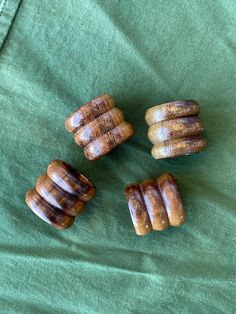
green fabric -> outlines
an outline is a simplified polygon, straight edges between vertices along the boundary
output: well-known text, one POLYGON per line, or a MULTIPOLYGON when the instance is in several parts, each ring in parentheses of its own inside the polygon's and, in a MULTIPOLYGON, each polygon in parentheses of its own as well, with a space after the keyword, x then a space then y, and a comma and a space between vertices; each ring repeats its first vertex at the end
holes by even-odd
POLYGON ((3 45, 4 41, 5 40, 9 30, 12 22, 17 11, 18 6, 21 0, 1 0, 0 3, 0 48, 0 50, 3 45))
POLYGON ((1 163, 0 208, 1 212, 0 227, 0 313, 35 313, 98 313, 137 314, 160 313, 236 313, 235 233, 236 175, 235 159, 236 109, 236 4, 235 0, 158 0, 113 0, 23 1, 3 0, 0 6, 0 127, 1 163), (49 162, 55 158, 65 160, 84 172, 97 186, 97 195, 71 229, 63 232, 54 229, 36 217, 25 205, 24 198, 26 190, 34 186, 36 178, 45 171, 49 162), (201 117, 205 124, 209 147, 202 153, 171 160, 155 161, 150 154, 151 145, 146 138, 147 126, 144 120, 145 111, 152 105, 172 100, 191 98, 201 103, 201 117), (136 132, 131 139, 107 156, 95 162, 87 161, 71 135, 64 128, 65 118, 79 105, 105 92, 113 95, 128 121, 135 126, 136 132), (135 236, 123 191, 126 184, 161 175, 168 170, 176 175, 187 212, 187 224, 179 228, 171 228, 161 233, 156 232, 144 237, 135 236))

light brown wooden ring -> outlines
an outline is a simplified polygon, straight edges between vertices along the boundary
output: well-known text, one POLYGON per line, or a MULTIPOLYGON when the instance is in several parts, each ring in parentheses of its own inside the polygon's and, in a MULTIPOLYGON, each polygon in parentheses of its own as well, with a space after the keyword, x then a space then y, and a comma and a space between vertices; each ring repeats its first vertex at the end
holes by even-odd
POLYGON ((163 104, 152 107, 147 110, 145 115, 145 119, 148 125, 150 126, 154 123, 179 117, 189 116, 194 115, 198 115, 200 108, 199 104, 196 101, 192 100, 188 100, 184 101, 176 101, 163 104))
POLYGON ((144 202, 140 188, 138 184, 131 184, 125 188, 125 193, 132 220, 136 233, 136 234, 141 235, 145 235, 151 232, 152 228, 148 213, 144 202))
POLYGON ((149 179, 151 180, 146 180, 141 183, 140 186, 146 208, 148 212, 149 216, 152 226, 153 230, 157 230, 160 231, 165 229, 169 226, 169 222, 164 203, 163 202, 162 198, 157 182, 157 180, 149 179))
POLYGON ((79 128, 89 123, 101 115, 114 107, 115 105, 114 101, 112 97, 106 94, 98 97, 94 99, 83 105, 69 116, 66 120, 65 123, 65 127, 68 131, 72 133, 74 132, 79 128))
POLYGON ((47 173, 51 180, 57 184, 60 188, 69 193, 74 194, 79 197, 80 200, 84 201, 88 201, 93 198, 96 192, 95 185, 90 181, 83 175, 81 173, 65 162, 60 160, 54 160, 48 165, 47 173))
POLYGON ((59 210, 57 210, 52 206, 45 201, 37 192, 35 188, 31 190, 30 190, 26 193, 26 197, 25 200, 28 206, 36 215, 49 224, 57 228, 62 230, 70 227, 74 222, 74 217, 67 215, 59 210))
POLYGON ((172 174, 167 173, 159 177, 157 181, 167 213, 169 220, 171 226, 178 226, 184 223, 186 219, 186 215, 176 182, 176 180, 172 174))
POLYGON ((97 118, 81 128, 79 128, 77 132, 74 135, 76 143, 82 147, 86 146, 87 145, 94 140, 98 138, 105 133, 119 125, 123 120, 124 122, 124 117, 122 112, 119 108, 114 108, 104 113, 97 118))
POLYGON ((62 189, 55 183, 49 178, 47 174, 42 174, 44 175, 39 176, 36 182, 36 190, 38 193, 44 200, 55 208, 61 210, 68 215, 75 216, 77 216, 82 210, 84 206, 84 202, 79 199, 79 198, 74 195, 76 194, 71 194, 67 192, 62 189))
POLYGON ((183 137, 200 134, 203 130, 203 124, 197 116, 191 116, 187 117, 184 117, 168 120, 157 122, 155 123, 151 126, 150 127, 148 131, 148 137, 150 141, 154 144, 155 144, 161 141, 164 141, 178 138, 183 137))
POLYGON ((123 122, 113 129, 104 134, 103 135, 87 145, 84 149, 84 153, 87 159, 91 160, 95 160, 104 155, 108 153, 117 146, 125 141, 130 137, 133 135, 134 131, 133 126, 128 123, 124 121, 123 122))
POLYGON ((198 135, 196 136, 184 137, 167 141, 161 142, 158 143, 154 145, 151 151, 153 158, 158 159, 162 159, 172 157, 177 157, 183 155, 188 155, 192 153, 200 152, 202 150, 207 146, 207 142, 202 136, 198 135))

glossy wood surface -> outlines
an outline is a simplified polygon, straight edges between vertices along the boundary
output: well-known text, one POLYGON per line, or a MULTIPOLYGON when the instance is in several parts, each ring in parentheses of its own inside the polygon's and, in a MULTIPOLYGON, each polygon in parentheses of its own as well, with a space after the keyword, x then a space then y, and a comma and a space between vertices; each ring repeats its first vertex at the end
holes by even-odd
POLYGON ((145 118, 146 121, 149 126, 156 122, 173 119, 179 117, 198 115, 200 111, 200 107, 198 103, 196 101, 192 100, 186 100, 184 101, 178 101, 170 102, 158 105, 155 106, 150 108, 146 111, 145 118))
POLYGON ((95 160, 108 153, 112 150, 118 145, 124 142, 129 137, 133 135, 133 127, 128 123, 124 121, 116 127, 107 132, 89 144, 84 148, 84 152, 87 159, 91 160, 95 160))
POLYGON ((176 180, 172 174, 166 173, 168 174, 164 174, 158 178, 157 182, 159 187, 166 210, 168 216, 169 222, 171 226, 178 226, 182 224, 186 221, 186 215, 181 198, 179 192, 176 180))
POLYGON ((154 145, 151 151, 152 156, 156 159, 172 158, 184 155, 188 155, 202 151, 206 146, 207 148, 207 142, 203 137, 199 135, 200 136, 193 136, 180 138, 162 142, 160 142, 154 145))
POLYGON ((150 179, 152 180, 146 180, 141 183, 140 186, 147 211, 149 215, 153 230, 156 230, 160 231, 165 229, 169 226, 169 222, 167 214, 163 200, 156 180, 150 179))
POLYGON ((95 187, 88 179, 75 169, 63 161, 59 160, 53 160, 50 164, 46 173, 42 175, 37 179, 35 188, 26 193, 26 202, 32 211, 46 222, 61 230, 69 227, 74 223, 74 217, 80 214, 84 207, 84 202, 92 199, 95 194, 95 187))
POLYGON ((199 119, 198 115, 200 111, 200 106, 194 100, 189 100, 185 101, 177 101, 155 106, 147 110, 145 118, 149 126, 148 137, 151 143, 154 144, 151 153, 154 159, 172 158, 193 153, 199 152, 207 146, 207 142, 201 135, 204 129, 203 123, 199 119))
POLYGON ((87 145, 91 142, 98 138, 102 135, 114 128, 124 121, 124 117, 122 111, 117 108, 114 108, 106 112, 97 118, 78 130, 74 135, 76 143, 82 147, 86 146, 87 145))
POLYGON ((86 202, 92 199, 96 193, 96 189, 94 184, 86 177, 77 170, 67 163, 63 161, 59 160, 53 160, 49 165, 47 169, 47 174, 53 182, 54 182, 62 189, 71 194, 75 194, 81 200, 86 202))
POLYGON ((81 200, 76 196, 72 194, 72 195, 62 189, 55 183, 49 178, 47 174, 43 174, 37 179, 36 184, 36 190, 41 197, 48 203, 52 205, 54 207, 63 211, 67 214, 72 216, 76 216, 80 213, 84 206, 84 202, 81 200))
POLYGON ((203 130, 203 124, 197 116, 192 116, 188 117, 178 118, 175 119, 167 120, 155 123, 151 126, 150 127, 148 131, 148 137, 150 141, 154 144, 159 143, 157 142, 163 141, 180 138, 181 137, 186 137, 188 136, 200 134, 203 130))
POLYGON ((26 193, 26 197, 25 200, 29 208, 40 218, 49 224, 57 228, 62 230, 70 227, 74 222, 75 218, 57 210, 43 199, 37 192, 35 188, 31 190, 30 190, 26 193))
POLYGON ((186 215, 178 189, 176 180, 172 174, 167 173, 162 175, 157 179, 144 180, 141 184, 136 184, 132 183, 125 188, 125 193, 132 220, 135 230, 138 235, 144 235, 154 230, 161 231, 167 228, 169 225, 174 226, 178 226, 185 223, 186 215))
POLYGON ((74 132, 79 128, 89 123, 104 113, 108 111, 114 107, 115 105, 114 101, 112 97, 106 94, 104 95, 98 96, 98 97, 94 99, 83 105, 77 110, 68 117, 65 122, 65 126, 68 131, 73 133, 74 132))
POLYGON ((84 150, 85 157, 90 160, 95 160, 107 154, 116 147, 121 144, 134 134, 134 128, 128 123, 124 121, 124 117, 122 111, 116 107, 112 97, 108 95, 103 95, 82 106, 66 120, 65 126, 68 131, 74 133, 75 142, 83 148, 84 150))
POLYGON ((132 184, 127 187, 126 187, 125 191, 131 216, 135 230, 138 235, 145 235, 152 231, 152 228, 150 220, 142 195, 139 185, 135 184, 132 184))

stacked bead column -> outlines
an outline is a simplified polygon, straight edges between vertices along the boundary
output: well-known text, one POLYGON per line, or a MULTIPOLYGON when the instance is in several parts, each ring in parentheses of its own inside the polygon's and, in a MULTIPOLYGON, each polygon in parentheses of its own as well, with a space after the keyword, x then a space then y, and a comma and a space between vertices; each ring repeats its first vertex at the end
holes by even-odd
POLYGON ((176 180, 172 174, 167 173, 162 175, 157 179, 151 179, 143 181, 141 184, 130 184, 125 189, 125 193, 132 220, 135 230, 138 235, 145 235, 154 230, 160 231, 166 229, 169 225, 174 226, 178 226, 184 223, 186 219, 185 211, 177 186, 176 180))
POLYGON ((124 117, 122 111, 116 107, 113 98, 108 95, 102 95, 81 106, 78 110, 71 114, 65 123, 65 127, 69 132, 74 134, 75 142, 83 148, 84 150, 85 157, 90 160, 95 160, 108 153, 120 144, 127 140, 134 132, 133 127, 128 123, 124 121, 124 117))
POLYGON ((63 161, 57 160, 53 160, 49 165, 46 173, 37 178, 36 187, 30 190, 26 194, 26 202, 28 206, 36 215, 49 224, 59 229, 64 229, 69 227, 74 223, 75 217, 79 215, 84 207, 84 203, 92 199, 95 194, 95 186, 85 176, 68 164, 63 161))
POLYGON ((147 110, 145 117, 146 122, 150 126, 148 132, 148 137, 152 144, 154 144, 151 154, 155 159, 159 159, 171 157, 177 157, 183 155, 190 155, 188 154, 199 152, 207 146, 206 140, 202 137, 203 125, 198 116, 200 109, 199 104, 191 99, 186 101, 176 101, 155 106, 147 110))

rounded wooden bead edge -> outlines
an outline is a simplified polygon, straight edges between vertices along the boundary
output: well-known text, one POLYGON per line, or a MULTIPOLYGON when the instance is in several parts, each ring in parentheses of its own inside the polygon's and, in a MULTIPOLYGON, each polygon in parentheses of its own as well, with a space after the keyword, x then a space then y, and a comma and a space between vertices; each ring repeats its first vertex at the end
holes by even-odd
POLYGON ((200 113, 200 105, 195 100, 187 100, 185 101, 175 101, 163 104, 157 105, 148 109, 145 115, 145 120, 149 126, 148 133, 148 137, 153 146, 151 153, 154 159, 159 159, 172 158, 199 152, 203 150, 207 145, 207 141, 203 138, 201 134, 204 129, 203 124, 197 115, 200 113))
POLYGON ((124 142, 134 134, 134 128, 129 123, 125 121, 123 113, 120 109, 115 106, 114 100, 110 95, 105 94, 83 105, 68 118, 65 123, 65 127, 69 132, 74 133, 75 142, 84 149, 85 157, 92 161, 97 159, 107 154, 116 147, 124 142), (122 132, 124 122, 126 125, 127 134, 122 134, 122 140, 120 136, 122 132), (120 128, 120 132, 116 131, 120 128), (112 133, 116 134, 114 137, 112 133))
POLYGON ((63 161, 55 160, 49 164, 48 169, 51 175, 50 177, 46 174, 39 176, 36 182, 36 188, 27 191, 25 199, 27 205, 36 215, 49 224, 59 229, 65 229, 71 226, 74 222, 75 216, 79 215, 83 209, 84 203, 90 200, 95 194, 96 189, 93 183, 71 166, 63 161), (60 185, 52 180, 52 176, 53 170, 49 167, 53 165, 59 166, 58 167, 56 172, 58 176, 58 169, 68 170, 69 169, 73 172, 69 172, 72 178, 66 177, 67 172, 63 172, 67 180, 74 178, 74 182, 78 182, 82 177, 83 181, 82 184, 87 185, 87 195, 76 195, 73 190, 72 193, 65 189, 60 185))
POLYGON ((137 235, 145 235, 149 233, 153 230, 161 231, 167 228, 169 225, 174 226, 179 226, 185 223, 186 215, 175 178, 171 173, 162 174, 157 180, 152 179, 146 180, 138 184, 133 183, 126 186, 125 193, 132 220, 137 235))

